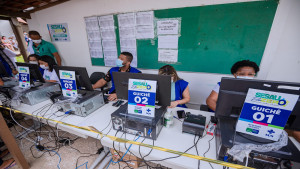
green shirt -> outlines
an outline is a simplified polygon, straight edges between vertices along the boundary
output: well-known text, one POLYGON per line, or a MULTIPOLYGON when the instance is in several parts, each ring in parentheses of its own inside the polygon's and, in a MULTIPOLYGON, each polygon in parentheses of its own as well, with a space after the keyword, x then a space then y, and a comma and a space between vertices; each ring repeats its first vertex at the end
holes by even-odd
POLYGON ((40 56, 47 55, 52 57, 53 58, 54 58, 53 53, 57 52, 57 50, 53 44, 49 42, 42 40, 42 41, 37 47, 33 44, 32 46, 35 54, 39 55, 40 56))

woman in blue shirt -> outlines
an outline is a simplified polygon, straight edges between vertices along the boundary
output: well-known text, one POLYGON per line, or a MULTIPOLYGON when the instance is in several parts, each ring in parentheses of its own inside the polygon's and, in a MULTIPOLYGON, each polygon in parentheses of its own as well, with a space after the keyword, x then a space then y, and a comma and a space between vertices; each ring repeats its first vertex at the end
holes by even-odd
POLYGON ((178 76, 176 71, 173 67, 169 65, 165 65, 159 69, 159 74, 162 75, 170 75, 172 76, 171 93, 171 101, 170 108, 178 107, 182 107, 187 108, 187 107, 188 106, 184 105, 190 101, 190 96, 189 91, 188 82, 185 81, 178 76))

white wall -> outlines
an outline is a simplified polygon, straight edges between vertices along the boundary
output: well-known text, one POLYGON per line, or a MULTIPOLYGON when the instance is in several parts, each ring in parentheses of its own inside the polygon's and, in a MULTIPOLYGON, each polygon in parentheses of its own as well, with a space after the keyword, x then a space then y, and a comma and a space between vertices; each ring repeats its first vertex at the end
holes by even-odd
POLYGON ((7 40, 9 38, 7 37, 14 36, 14 34, 9 21, 7 20, 0 20, 0 36, 6 36, 7 40))
POLYGON ((300 18, 299 20, 300 12, 300 0, 281 0, 275 17, 268 42, 265 51, 261 65, 262 68, 268 70, 261 73, 261 78, 264 78, 268 80, 284 81, 295 82, 300 82, 300 74, 299 76, 300 68, 300 42, 299 44, 300 36, 300 18))
MULTIPOLYGON (((39 31, 45 40, 50 40, 47 28, 47 24, 56 23, 62 23, 67 22, 70 32, 71 42, 56 42, 55 45, 57 47, 65 65, 69 65, 86 67, 89 73, 96 71, 108 72, 109 67, 92 66, 89 54, 85 26, 83 17, 87 16, 129 12, 149 10, 195 6, 243 2, 250 0, 150 0, 87 0, 83 1, 79 0, 73 0, 62 4, 31 14, 32 18, 28 23, 30 29, 39 31)), ((295 28, 289 28, 297 22, 300 10, 298 0, 287 0, 283 2, 280 1, 274 22, 264 56, 261 65, 261 71, 258 77, 262 79, 284 80, 289 81, 296 81, 289 75, 296 74, 288 65, 291 63, 299 67, 299 48, 289 43, 281 41, 288 41, 291 36, 294 43, 298 39, 292 35, 298 34, 299 26, 295 28), (280 76, 274 71, 279 63, 284 63, 285 67, 282 68, 282 74, 288 72, 288 76, 280 76), (282 58, 287 56, 282 54, 287 52, 291 53, 288 59, 282 58), (298 55, 298 65, 294 60, 298 55), (287 31, 292 31, 288 33, 289 37, 286 36, 287 31), (287 6, 293 6, 291 9, 287 6), (269 61, 275 59, 272 63, 269 61), (281 25, 285 22, 285 26, 281 25)), ((190 83, 191 103, 199 104, 203 103, 213 87, 221 78, 228 75, 204 73, 179 72, 179 76, 183 78, 190 83)), ((145 73, 157 73, 157 70, 141 70, 145 73)), ((298 82, 300 82, 298 77, 298 82)))

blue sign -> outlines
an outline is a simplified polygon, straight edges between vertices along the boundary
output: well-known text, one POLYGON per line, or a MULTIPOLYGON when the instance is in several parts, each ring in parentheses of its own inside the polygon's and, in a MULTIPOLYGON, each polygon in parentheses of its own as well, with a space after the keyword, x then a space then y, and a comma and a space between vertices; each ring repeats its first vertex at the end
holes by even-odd
POLYGON ((133 114, 138 114, 146 116, 154 117, 155 115, 155 110, 156 90, 156 81, 147 80, 133 79, 129 79, 128 94, 128 113, 133 114))
POLYGON ((24 88, 29 88, 30 86, 30 74, 29 67, 24 67, 20 66, 18 67, 19 77, 19 87, 24 88))
POLYGON ((244 105, 237 123, 236 130, 239 132, 257 136, 258 137, 269 139, 277 142, 296 103, 299 96, 290 94, 261 90, 253 89, 249 89, 244 105))
POLYGON ((75 72, 73 71, 66 71, 60 70, 59 72, 61 85, 62 89, 63 95, 67 97, 71 97, 76 98, 78 94, 77 89, 76 83, 75 72))

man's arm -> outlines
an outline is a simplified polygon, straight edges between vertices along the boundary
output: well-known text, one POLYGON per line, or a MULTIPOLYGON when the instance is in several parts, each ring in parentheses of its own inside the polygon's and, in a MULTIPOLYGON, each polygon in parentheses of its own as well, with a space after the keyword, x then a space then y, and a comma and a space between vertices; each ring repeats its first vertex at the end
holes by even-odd
POLYGON ((100 88, 104 86, 106 83, 107 85, 107 81, 106 81, 102 78, 96 82, 93 86, 93 89, 100 88))
POLYGON ((54 52, 56 53, 52 53, 55 58, 57 62, 58 66, 61 66, 61 58, 59 54, 57 53, 59 52, 54 52))

